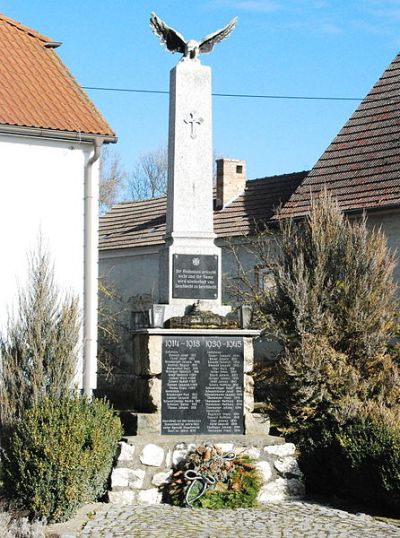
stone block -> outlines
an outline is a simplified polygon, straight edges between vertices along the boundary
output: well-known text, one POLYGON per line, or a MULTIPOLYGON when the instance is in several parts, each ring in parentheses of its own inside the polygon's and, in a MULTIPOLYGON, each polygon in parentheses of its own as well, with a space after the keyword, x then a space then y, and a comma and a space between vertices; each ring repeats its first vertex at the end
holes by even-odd
POLYGON ((161 374, 162 368, 162 335, 151 335, 144 333, 139 333, 134 335, 133 340, 133 362, 134 366, 133 369, 135 374, 140 375, 157 375, 161 374))
POLYGON ((150 434, 160 434, 161 430, 161 417, 160 413, 137 413, 137 435, 150 434))
POLYGON ((249 412, 251 414, 254 409, 254 381, 253 377, 245 373, 244 378, 244 405, 245 411, 249 412))
POLYGON ((136 503, 136 492, 129 490, 124 490, 122 491, 117 491, 113 492, 113 491, 108 492, 108 497, 109 503, 113 504, 124 505, 130 505, 136 503))
POLYGON ((281 457, 291 456, 295 454, 296 450, 295 445, 292 443, 283 443, 285 444, 273 445, 264 447, 264 451, 268 454, 276 456, 281 457))
POLYGON ((287 480, 288 484, 288 488, 289 496, 299 498, 304 496, 305 494, 305 486, 304 481, 298 478, 292 478, 287 480))
POLYGON ((159 487, 166 483, 168 479, 171 475, 173 471, 168 471, 170 472, 160 472, 155 474, 152 479, 151 482, 154 486, 159 487))
POLYGON ((254 367, 254 355, 253 342, 253 338, 248 337, 244 337, 243 339, 244 349, 243 348, 244 356, 244 373, 248 373, 252 371, 254 367))
POLYGON ((169 468, 172 466, 172 450, 168 450, 167 453, 165 463, 166 467, 169 468))
POLYGON ((271 482, 261 488, 258 498, 259 502, 264 503, 274 502, 278 502, 286 500, 288 496, 288 489, 287 480, 283 478, 279 478, 271 482))
POLYGON ((271 466, 268 462, 264 461, 259 461, 255 464, 261 475, 264 483, 266 483, 271 479, 272 475, 272 471, 271 466))
POLYGON ((135 398, 135 407, 137 411, 147 413, 153 413, 161 410, 161 379, 157 377, 144 378, 138 377, 135 381, 135 388, 134 392, 135 398))
POLYGON ((119 444, 120 448, 120 452, 118 457, 118 461, 132 461, 134 456, 135 448, 135 447, 125 442, 120 442, 119 444))
POLYGON ((253 393, 245 392, 244 395, 244 408, 245 412, 250 413, 252 413, 254 410, 254 395, 253 393))
POLYGON ((115 487, 129 488, 140 489, 143 485, 145 475, 145 471, 141 469, 134 469, 119 467, 121 468, 116 468, 112 471, 111 480, 111 486, 114 490, 115 487))
POLYGON ((294 497, 298 498, 304 496, 305 490, 303 482, 300 480, 295 478, 291 479, 279 478, 262 487, 258 499, 260 503, 276 502, 280 502, 294 497))
POLYGON ((258 448, 254 447, 250 447, 246 449, 244 453, 251 458, 257 460, 255 459, 259 459, 260 455, 260 451, 258 448))
POLYGON ((269 417, 261 414, 251 413, 246 412, 244 418, 245 427, 245 431, 246 435, 268 435, 269 433, 270 424, 269 417))
POLYGON ((172 464, 175 465, 176 465, 181 461, 185 459, 188 453, 188 449, 182 449, 184 448, 180 449, 175 449, 172 454, 172 464))
POLYGON ((164 449, 161 447, 151 443, 149 443, 144 447, 142 452, 140 456, 140 460, 142 464, 150 466, 160 467, 164 460, 164 449))
POLYGON ((159 504, 161 503, 162 495, 157 488, 150 488, 152 489, 142 490, 138 492, 138 496, 137 498, 138 504, 159 504))
POLYGON ((287 457, 279 459, 274 462, 274 467, 281 475, 285 476, 290 475, 297 476, 302 476, 302 473, 300 469, 297 461, 295 457, 291 456, 287 456, 287 457))
POLYGON ((215 447, 225 453, 233 451, 234 447, 234 444, 232 443, 217 443, 216 442, 215 447))

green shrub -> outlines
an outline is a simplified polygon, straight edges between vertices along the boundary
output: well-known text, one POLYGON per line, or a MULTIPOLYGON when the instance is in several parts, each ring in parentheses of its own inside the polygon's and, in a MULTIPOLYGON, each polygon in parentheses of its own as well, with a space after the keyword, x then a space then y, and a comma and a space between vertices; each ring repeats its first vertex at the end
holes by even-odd
POLYGON ((29 271, 27 285, 19 290, 15 316, 9 316, 5 333, 0 335, 0 354, 2 361, 0 372, 0 427, 2 436, 6 435, 9 428, 12 429, 13 422, 23 414, 24 410, 36 404, 45 395, 55 399, 67 396, 73 387, 77 365, 77 353, 80 337, 79 304, 77 298, 63 293, 57 288, 55 272, 49 253, 45 249, 40 237, 36 248, 29 256, 29 271))
POLYGON ((5 442, 4 453, 4 474, 9 496, 25 509, 29 511, 30 516, 40 519, 45 518, 50 522, 67 520, 82 503, 97 499, 105 493, 117 442, 122 433, 119 419, 115 416, 107 403, 100 400, 91 401, 76 396, 57 400, 46 397, 35 406, 27 410, 15 424, 13 432, 5 442))
POLYGON ((274 234, 269 230, 257 235, 247 248, 253 252, 259 266, 269 270, 270 284, 261 291, 254 280, 254 271, 252 267, 252 279, 240 266, 240 256, 236 253, 241 294, 244 301, 253 303, 261 314, 265 335, 278 343, 275 363, 266 366, 262 376, 263 387, 256 390, 264 397, 273 413, 272 419, 287 433, 299 433, 317 421, 335 419, 339 424, 345 422, 354 408, 373 400, 389 408, 396 407, 400 401, 400 382, 398 354, 389 345, 397 331, 399 304, 393 270, 397 262, 381 229, 368 229, 366 218, 349 220, 341 211, 337 202, 325 191, 312 203, 309 214, 301 221, 281 220, 274 234))
POLYGON ((375 416, 356 417, 340 427, 332 423, 330 428, 325 425, 315 426, 309 437, 301 443, 301 455, 300 464, 306 476, 307 492, 331 494, 377 507, 386 507, 398 514, 400 510, 400 429, 398 425, 391 424, 383 417, 375 416))

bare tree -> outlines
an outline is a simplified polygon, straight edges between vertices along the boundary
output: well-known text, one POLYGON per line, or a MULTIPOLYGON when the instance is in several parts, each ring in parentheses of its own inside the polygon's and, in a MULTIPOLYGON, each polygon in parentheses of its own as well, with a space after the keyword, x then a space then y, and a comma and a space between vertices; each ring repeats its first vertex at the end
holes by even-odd
POLYGON ((127 187, 128 193, 132 199, 139 200, 156 197, 166 193, 167 185, 168 153, 166 145, 154 150, 148 151, 140 156, 132 172, 127 179, 127 187))
POLYGON ((125 180, 127 175, 121 163, 121 159, 119 153, 107 146, 103 146, 100 159, 100 173, 99 196, 99 204, 100 214, 104 213, 121 200, 125 180))

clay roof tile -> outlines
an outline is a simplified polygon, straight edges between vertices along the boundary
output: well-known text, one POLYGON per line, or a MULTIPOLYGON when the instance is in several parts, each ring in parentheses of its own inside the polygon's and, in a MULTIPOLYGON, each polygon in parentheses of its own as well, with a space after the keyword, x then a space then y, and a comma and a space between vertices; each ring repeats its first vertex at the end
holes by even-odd
POLYGON ((400 85, 400 53, 383 74, 303 181, 288 200, 280 214, 284 217, 301 217, 309 213, 311 196, 317 196, 325 187, 337 198, 342 209, 347 211, 360 210, 377 207, 392 207, 400 204, 400 101, 399 97, 400 85))
POLYGON ((14 126, 30 127, 90 134, 95 134, 114 137, 114 133, 53 49, 45 46, 46 43, 53 43, 51 39, 1 14, 0 15, 0 124, 14 126))

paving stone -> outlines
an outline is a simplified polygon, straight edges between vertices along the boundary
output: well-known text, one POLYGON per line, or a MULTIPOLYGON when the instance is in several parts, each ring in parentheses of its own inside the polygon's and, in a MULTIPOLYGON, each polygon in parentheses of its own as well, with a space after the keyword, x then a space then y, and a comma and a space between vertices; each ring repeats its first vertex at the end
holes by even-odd
POLYGON ((382 538, 400 537, 400 527, 378 521, 364 514, 357 515, 316 503, 301 501, 291 501, 264 505, 254 509, 222 510, 195 510, 178 508, 167 505, 121 506, 117 511, 114 506, 105 510, 104 517, 94 517, 77 537, 98 538, 116 538, 120 536, 139 538, 169 538, 182 535, 186 538, 260 538, 266 536, 270 538, 382 538))

